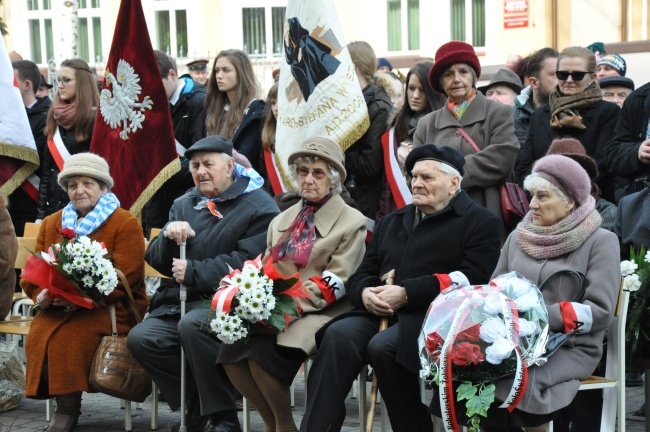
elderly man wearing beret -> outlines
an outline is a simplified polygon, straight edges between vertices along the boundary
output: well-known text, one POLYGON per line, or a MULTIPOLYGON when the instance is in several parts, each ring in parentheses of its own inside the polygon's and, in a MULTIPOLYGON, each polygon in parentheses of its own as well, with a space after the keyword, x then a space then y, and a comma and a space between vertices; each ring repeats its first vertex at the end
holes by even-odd
POLYGON ((302 432, 339 431, 345 417, 345 398, 364 364, 371 364, 377 376, 379 388, 394 431, 432 431, 432 422, 426 406, 420 402, 418 379, 420 366, 417 345, 417 339, 428 306, 441 290, 451 285, 451 281, 477 284, 487 282, 498 259, 503 226, 499 217, 476 203, 460 188, 465 160, 459 152, 449 147, 426 144, 412 150, 404 165, 411 178, 411 186, 414 203, 384 217, 376 229, 360 266, 348 281, 348 299, 356 310, 335 319, 317 334, 318 354, 308 378, 307 410, 301 425, 302 432), (395 269, 393 283, 384 285, 380 277, 395 269), (388 329, 378 332, 381 318, 388 318, 388 329))
POLYGON ((173 278, 163 283, 151 300, 150 316, 130 332, 128 338, 129 349, 151 376, 173 410, 180 407, 180 373, 181 367, 180 346, 182 342, 192 376, 187 381, 187 431, 226 432, 241 430, 236 412, 234 390, 222 367, 215 364, 220 348, 218 341, 208 330, 209 301, 220 281, 233 268, 242 268, 244 262, 264 253, 266 246, 266 236, 269 224, 279 211, 273 199, 262 189, 263 179, 252 169, 246 169, 233 160, 233 142, 220 136, 210 136, 196 142, 184 153, 190 160, 189 168, 196 187, 175 200, 169 214, 169 221, 158 236, 150 244, 146 254, 146 261, 160 272, 173 278), (180 314, 179 286, 182 282, 187 288, 187 312, 181 320, 180 314), (187 240, 186 260, 179 259, 179 245, 187 240))

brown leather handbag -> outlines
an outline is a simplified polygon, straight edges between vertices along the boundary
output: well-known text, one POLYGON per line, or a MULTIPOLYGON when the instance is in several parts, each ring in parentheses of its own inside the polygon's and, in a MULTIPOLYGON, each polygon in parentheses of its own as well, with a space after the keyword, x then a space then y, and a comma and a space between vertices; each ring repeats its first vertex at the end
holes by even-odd
MULTIPOLYGON (((499 187, 500 201, 502 213, 502 218, 507 229, 512 230, 523 218, 529 210, 529 203, 526 194, 518 184, 509 182, 503 182, 499 187)), ((463 128, 459 127, 456 129, 478 154, 480 150, 476 144, 463 128)))
MULTIPOLYGON (((97 350, 93 361, 89 378, 89 385, 92 390, 110 395, 118 398, 136 402, 143 402, 151 392, 152 386, 150 378, 145 370, 130 353, 127 347, 127 336, 118 336, 117 332, 115 306, 111 304, 108 309, 111 317, 112 335, 103 337, 97 350)), ((130 300, 130 305, 139 324, 141 319, 135 307, 135 303, 128 283, 123 273, 116 269, 130 300)))

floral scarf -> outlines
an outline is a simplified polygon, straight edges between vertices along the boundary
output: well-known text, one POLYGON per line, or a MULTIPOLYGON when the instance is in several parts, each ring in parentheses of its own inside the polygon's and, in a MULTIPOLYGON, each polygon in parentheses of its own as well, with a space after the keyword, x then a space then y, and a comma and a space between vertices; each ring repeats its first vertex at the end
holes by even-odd
POLYGON ((477 93, 476 94, 476 89, 472 89, 472 90, 466 98, 461 103, 457 103, 452 101, 448 99, 446 106, 455 118, 459 121, 467 110, 472 102, 475 98, 477 93))
POLYGON ((67 103, 57 96, 53 102, 54 118, 58 125, 62 127, 67 130, 71 129, 76 123, 77 117, 77 107, 75 103, 67 103))
POLYGON ((277 244, 271 248, 271 254, 274 262, 281 260, 292 260, 296 266, 304 268, 308 263, 311 250, 316 240, 315 213, 332 197, 331 192, 318 202, 310 202, 303 199, 303 206, 302 208, 292 223, 282 235, 277 244))
POLYGON ((551 226, 541 226, 533 225, 530 210, 516 228, 517 242, 524 252, 536 259, 546 259, 558 257, 574 251, 597 229, 601 226, 601 217, 595 207, 595 199, 590 196, 587 201, 573 210, 568 216, 551 226))
POLYGON ((602 91, 597 81, 593 81, 581 92, 577 94, 568 96, 564 96, 557 85, 549 97, 549 101, 551 112, 551 117, 550 124, 553 129, 560 129, 566 127, 581 129, 586 129, 582 121, 579 110, 590 106, 602 100, 602 91))

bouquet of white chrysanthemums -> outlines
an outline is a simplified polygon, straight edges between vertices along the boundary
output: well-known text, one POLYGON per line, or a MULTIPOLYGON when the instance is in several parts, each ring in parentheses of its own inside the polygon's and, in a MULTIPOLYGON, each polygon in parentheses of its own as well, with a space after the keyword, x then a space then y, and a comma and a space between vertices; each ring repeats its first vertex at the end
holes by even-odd
POLYGON ((293 300, 297 297, 307 297, 308 294, 302 285, 299 273, 286 277, 280 275, 269 256, 263 264, 259 256, 254 260, 245 261, 242 270, 233 270, 220 281, 220 286, 212 301, 212 310, 216 313, 209 325, 223 343, 230 344, 238 340, 248 338, 255 324, 261 332, 279 332, 284 330, 292 316, 300 316, 299 305, 293 300))
POLYGON ((626 327, 626 338, 627 342, 626 347, 628 351, 628 359, 636 358, 638 353, 644 354, 647 350, 646 345, 650 339, 650 320, 646 319, 650 316, 650 300, 648 297, 650 293, 650 252, 647 252, 643 246, 638 250, 631 246, 630 249, 630 260, 625 260, 620 263, 620 268, 623 279, 623 289, 630 292, 630 299, 626 327))
POLYGON ((109 295, 118 285, 118 277, 113 264, 107 256, 107 251, 104 244, 91 239, 86 236, 77 236, 73 229, 64 228, 60 231, 63 238, 61 243, 52 245, 48 250, 30 256, 21 275, 23 279, 49 289, 51 298, 62 297, 74 304, 87 308, 91 308, 104 302, 104 297, 109 295))

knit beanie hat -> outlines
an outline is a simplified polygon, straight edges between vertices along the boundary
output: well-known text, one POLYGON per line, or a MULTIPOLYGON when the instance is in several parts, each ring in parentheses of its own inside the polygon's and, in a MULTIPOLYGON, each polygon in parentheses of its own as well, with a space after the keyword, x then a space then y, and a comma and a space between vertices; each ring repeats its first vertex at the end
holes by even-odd
POLYGON ((479 60, 472 46, 462 41, 450 41, 439 48, 436 53, 434 64, 429 73, 429 82, 432 88, 441 94, 445 94, 440 84, 440 78, 446 69, 457 63, 465 63, 472 67, 476 73, 478 79, 481 73, 481 68, 479 60))
POLYGON ((377 69, 384 66, 388 67, 391 71, 393 69, 392 64, 385 58, 382 57, 378 58, 378 64, 377 69))
POLYGON ((574 201, 578 206, 586 202, 590 195, 591 189, 591 181, 587 173, 578 162, 568 157, 560 155, 548 155, 538 160, 533 167, 532 173, 537 175, 545 179, 555 186, 568 197, 574 201))
POLYGON ((610 66, 618 72, 620 76, 625 76, 626 72, 626 63, 624 59, 620 55, 616 54, 608 54, 601 57, 596 66, 605 65, 610 66))
POLYGON ((109 167, 105 159, 100 156, 93 153, 78 153, 70 157, 65 161, 63 170, 58 174, 58 183, 65 191, 67 188, 67 182, 69 178, 77 176, 86 176, 102 182, 107 185, 108 189, 113 188, 114 182, 110 174, 109 167))

